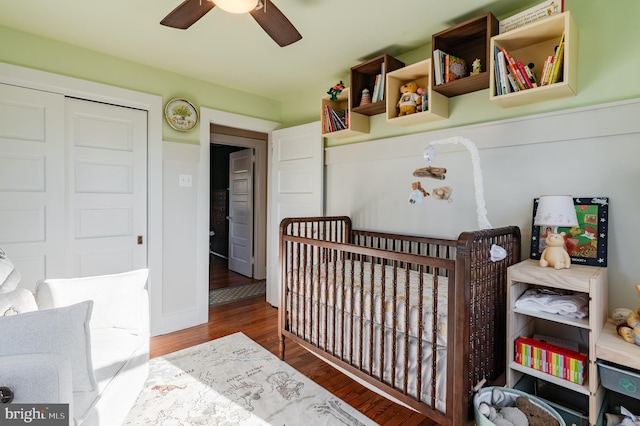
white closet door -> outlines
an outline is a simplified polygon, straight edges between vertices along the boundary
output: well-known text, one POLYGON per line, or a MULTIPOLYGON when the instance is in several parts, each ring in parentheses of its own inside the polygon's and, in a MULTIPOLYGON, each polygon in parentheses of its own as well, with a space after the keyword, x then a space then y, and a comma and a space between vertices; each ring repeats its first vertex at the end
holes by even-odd
POLYGON ((22 275, 21 286, 33 290, 38 280, 48 277, 65 276, 64 249, 64 95, 0 84, 0 248, 5 250, 22 275))
POLYGON ((272 151, 270 168, 269 203, 269 228, 267 258, 267 301, 274 306, 279 306, 278 254, 279 226, 282 219, 286 217, 313 216, 321 216, 324 211, 323 203, 324 197, 323 190, 324 172, 324 146, 321 134, 320 121, 299 126, 273 131, 272 136, 272 151))
POLYGON ((69 222, 67 245, 67 264, 72 276, 86 276, 122 272, 147 266, 146 236, 147 232, 147 156, 147 115, 145 111, 88 101, 68 98, 65 107, 67 166, 67 214, 69 222))

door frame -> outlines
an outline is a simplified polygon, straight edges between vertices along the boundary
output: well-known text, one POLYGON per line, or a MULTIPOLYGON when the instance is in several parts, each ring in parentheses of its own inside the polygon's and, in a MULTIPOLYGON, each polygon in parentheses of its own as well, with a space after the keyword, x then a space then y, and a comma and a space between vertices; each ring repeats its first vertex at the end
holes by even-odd
POLYGON ((198 197, 197 250, 198 255, 197 264, 197 271, 198 293, 203 296, 197 299, 203 302, 201 314, 206 323, 208 315, 209 267, 209 229, 210 207, 210 160, 211 124, 258 132, 267 134, 267 146, 259 141, 246 147, 255 148, 256 164, 255 176, 257 181, 254 187, 255 197, 264 199, 264 206, 259 207, 265 214, 255 219, 255 211, 259 209, 254 208, 254 222, 256 226, 254 230, 254 246, 258 249, 255 253, 256 259, 264 259, 264 261, 256 261, 254 269, 254 277, 267 278, 265 249, 255 246, 260 241, 267 241, 267 211, 266 196, 259 196, 267 193, 270 170, 268 166, 268 154, 272 141, 271 132, 279 127, 280 123, 207 108, 200 107, 200 152, 199 179, 202 183, 199 187, 200 193, 198 197))
POLYGON ((153 215, 147 215, 147 265, 149 269, 148 287, 150 295, 150 315, 151 335, 157 335, 162 328, 162 282, 163 236, 162 199, 163 193, 162 180, 162 130, 163 110, 162 97, 102 84, 0 62, 0 82, 21 87, 52 92, 83 99, 139 109, 147 111, 147 182, 148 188, 147 211, 154 211, 153 215))

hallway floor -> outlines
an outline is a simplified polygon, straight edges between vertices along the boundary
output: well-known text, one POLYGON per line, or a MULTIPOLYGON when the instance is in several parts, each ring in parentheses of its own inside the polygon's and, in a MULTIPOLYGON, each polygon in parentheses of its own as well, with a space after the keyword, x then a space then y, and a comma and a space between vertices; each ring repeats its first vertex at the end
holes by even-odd
POLYGON ((210 255, 210 281, 209 290, 243 285, 259 281, 253 279, 229 270, 227 266, 228 264, 227 259, 212 255, 210 255))

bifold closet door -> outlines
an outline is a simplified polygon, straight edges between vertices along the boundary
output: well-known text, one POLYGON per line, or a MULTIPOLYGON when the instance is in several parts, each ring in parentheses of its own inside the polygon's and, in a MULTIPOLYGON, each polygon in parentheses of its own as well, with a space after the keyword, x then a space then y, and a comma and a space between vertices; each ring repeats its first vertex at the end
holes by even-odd
POLYGON ((0 83, 0 247, 5 251, 22 275, 21 286, 33 290, 38 280, 48 277, 60 277, 65 275, 64 227, 65 223, 64 184, 65 179, 64 156, 64 114, 65 96, 58 94, 8 85, 0 83))
POLYGON ((86 276, 120 272, 146 267, 147 263, 147 112, 139 110, 83 100, 67 98, 65 106, 67 194, 67 216, 70 225, 67 231, 67 269, 74 276, 86 276))

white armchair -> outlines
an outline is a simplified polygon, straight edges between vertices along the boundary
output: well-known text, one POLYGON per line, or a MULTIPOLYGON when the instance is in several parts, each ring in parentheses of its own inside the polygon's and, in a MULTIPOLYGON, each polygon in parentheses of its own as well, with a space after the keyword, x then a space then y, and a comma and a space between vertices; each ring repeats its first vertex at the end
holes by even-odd
MULTIPOLYGON (((2 298, 8 294, 0 294, 0 385, 13 389, 15 403, 70 403, 71 424, 84 425, 117 425, 122 423, 144 384, 148 373, 149 347, 149 315, 146 285, 148 270, 142 269, 125 273, 82 278, 46 280, 38 284, 35 297, 38 310, 26 312, 15 309, 19 314, 2 317, 2 298)), ((16 313, 8 308, 4 312, 16 313)))

